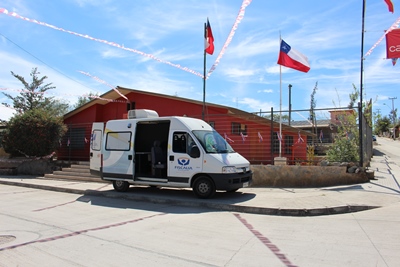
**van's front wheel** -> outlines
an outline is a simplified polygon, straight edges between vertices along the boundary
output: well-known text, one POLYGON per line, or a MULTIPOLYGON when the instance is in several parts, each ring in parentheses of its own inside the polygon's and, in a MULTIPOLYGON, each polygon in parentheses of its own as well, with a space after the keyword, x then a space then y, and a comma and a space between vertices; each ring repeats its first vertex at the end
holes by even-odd
POLYGON ((205 176, 200 176, 202 177, 197 178, 194 184, 193 189, 193 190, 197 197, 204 199, 209 198, 210 198, 214 195, 216 191, 213 181, 209 178, 205 176))
POLYGON ((115 190, 120 192, 124 192, 128 191, 129 187, 130 186, 128 182, 124 181, 116 180, 113 181, 113 186, 115 190))

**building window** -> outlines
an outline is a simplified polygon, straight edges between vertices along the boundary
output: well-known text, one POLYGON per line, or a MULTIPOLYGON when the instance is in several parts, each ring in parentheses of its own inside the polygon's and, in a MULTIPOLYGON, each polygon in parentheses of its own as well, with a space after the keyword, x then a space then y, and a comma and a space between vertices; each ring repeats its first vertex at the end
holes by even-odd
POLYGON ((232 134, 240 135, 241 132, 243 135, 247 135, 247 125, 234 122, 232 122, 231 126, 231 130, 232 134))
POLYGON ((127 106, 127 111, 132 110, 136 109, 135 108, 135 102, 131 102, 130 104, 128 101, 127 106))
POLYGON ((68 146, 72 149, 84 149, 85 145, 85 139, 88 139, 85 136, 85 128, 69 128, 64 138, 66 138, 65 142, 67 143, 67 147, 68 146))
POLYGON ((285 140, 285 154, 290 154, 291 156, 292 152, 293 140, 293 136, 286 135, 284 138, 285 140))
POLYGON ((274 132, 273 135, 273 153, 279 153, 279 146, 280 148, 279 142, 278 133, 274 132))

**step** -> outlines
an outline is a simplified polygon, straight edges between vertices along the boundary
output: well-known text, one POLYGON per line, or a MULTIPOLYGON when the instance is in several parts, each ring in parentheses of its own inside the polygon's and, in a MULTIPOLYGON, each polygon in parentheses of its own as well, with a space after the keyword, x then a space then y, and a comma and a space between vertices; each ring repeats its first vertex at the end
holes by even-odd
POLYGON ((81 168, 62 168, 63 173, 64 172, 73 173, 90 173, 90 169, 88 168, 83 169, 81 168))
POLYGON ((90 166, 88 165, 82 165, 72 164, 70 168, 77 169, 90 169, 90 166))
POLYGON ((59 174, 45 174, 44 179, 62 180, 75 181, 95 182, 104 183, 109 183, 109 181, 105 181, 103 180, 99 177, 94 176, 90 177, 74 176, 65 175, 59 174))
POLYGON ((70 176, 85 177, 96 177, 98 176, 94 176, 89 173, 91 172, 75 172, 59 171, 54 171, 53 174, 58 175, 70 176))

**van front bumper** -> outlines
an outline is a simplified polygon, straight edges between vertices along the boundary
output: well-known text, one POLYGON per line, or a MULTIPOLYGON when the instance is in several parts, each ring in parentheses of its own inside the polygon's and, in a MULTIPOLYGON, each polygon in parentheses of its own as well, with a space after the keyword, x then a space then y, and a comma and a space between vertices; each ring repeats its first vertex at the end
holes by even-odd
POLYGON ((220 174, 209 174, 210 176, 213 180, 216 187, 216 190, 224 190, 228 191, 233 190, 240 188, 247 187, 251 185, 253 172, 249 171, 250 172, 242 173, 220 174))

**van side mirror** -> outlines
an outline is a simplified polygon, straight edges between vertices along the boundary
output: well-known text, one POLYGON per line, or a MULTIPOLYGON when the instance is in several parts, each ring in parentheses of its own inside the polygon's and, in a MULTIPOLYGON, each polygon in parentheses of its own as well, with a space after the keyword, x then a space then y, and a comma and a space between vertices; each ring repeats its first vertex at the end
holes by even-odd
POLYGON ((189 155, 191 156, 189 157, 195 158, 199 158, 200 156, 200 151, 197 145, 195 145, 191 147, 189 155))

